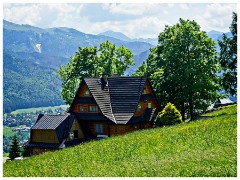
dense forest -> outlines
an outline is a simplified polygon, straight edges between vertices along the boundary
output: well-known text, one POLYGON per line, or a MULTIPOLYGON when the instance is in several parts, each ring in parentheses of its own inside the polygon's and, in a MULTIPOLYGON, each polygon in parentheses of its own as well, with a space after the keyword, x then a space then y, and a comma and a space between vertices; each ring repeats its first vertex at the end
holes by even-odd
POLYGON ((13 111, 16 109, 44 106, 51 106, 60 105, 64 103, 60 96, 61 88, 61 83, 59 78, 55 70, 50 68, 43 67, 29 60, 16 58, 15 59, 14 54, 9 54, 5 51, 3 59, 4 57, 3 67, 4 65, 3 74, 4 81, 3 84, 3 93, 4 91, 3 103, 4 111, 5 113, 13 111))

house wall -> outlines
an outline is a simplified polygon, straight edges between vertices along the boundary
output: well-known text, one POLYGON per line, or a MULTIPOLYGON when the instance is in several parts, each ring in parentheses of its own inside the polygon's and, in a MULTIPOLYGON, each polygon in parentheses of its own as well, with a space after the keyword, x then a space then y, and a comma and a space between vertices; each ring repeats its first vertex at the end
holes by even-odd
MULTIPOLYGON (((142 116, 144 113, 146 108, 148 108, 148 103, 151 103, 152 104, 152 108, 160 108, 156 99, 155 100, 151 100, 139 101, 138 105, 141 105, 142 106, 141 110, 137 110, 139 109, 137 108, 134 114, 134 116, 142 116)), ((145 84, 146 92, 147 93, 142 92, 144 93, 142 94, 150 94, 154 96, 153 90, 152 89, 148 81, 147 80, 145 84)))
MULTIPOLYGON (((80 125, 77 119, 75 119, 71 128, 70 132, 76 130, 78 130, 78 139, 83 138, 84 138, 84 135, 80 125)), ((71 140, 68 136, 67 142, 68 141, 71 140)))
POLYGON ((54 130, 42 129, 31 129, 31 134, 30 132, 31 136, 31 142, 37 142, 52 143, 59 143, 56 133, 54 130))
POLYGON ((136 109, 135 114, 134 112, 134 116, 142 116, 144 113, 146 109, 147 107, 148 109, 148 103, 151 103, 152 104, 152 108, 158 108, 158 104, 156 100, 148 100, 144 101, 141 101, 137 104, 142 106, 142 109, 140 110, 136 109))
POLYGON ((101 121, 95 121, 93 122, 87 122, 87 124, 91 132, 94 136, 97 136, 98 134, 102 134, 110 136, 109 135, 109 126, 108 124, 101 121), (103 132, 101 133, 97 133, 96 130, 96 124, 101 124, 102 126, 102 128, 103 132))
POLYGON ((92 97, 92 96, 91 92, 88 96, 85 95, 85 91, 88 90, 90 91, 85 82, 83 82, 78 93, 78 97, 92 97))
POLYGON ((138 130, 151 128, 153 127, 153 123, 151 122, 142 122, 140 123, 131 124, 123 125, 109 125, 110 131, 110 136, 122 135, 128 133, 138 130))
POLYGON ((100 113, 101 112, 99 106, 98 108, 98 112, 89 112, 89 108, 90 104, 92 106, 97 106, 97 104, 95 103, 90 103, 86 104, 85 102, 85 104, 75 103, 72 108, 72 112, 81 113, 100 113), (83 108, 83 112, 80 112, 80 106, 84 107, 83 108))

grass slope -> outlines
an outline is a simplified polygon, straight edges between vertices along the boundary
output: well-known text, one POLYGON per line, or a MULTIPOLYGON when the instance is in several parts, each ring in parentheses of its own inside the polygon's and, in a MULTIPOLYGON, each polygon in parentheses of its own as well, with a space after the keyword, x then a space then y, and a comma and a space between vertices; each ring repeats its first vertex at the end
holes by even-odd
POLYGON ((122 136, 110 138, 106 140, 91 142, 71 148, 67 148, 56 152, 50 152, 18 162, 9 162, 4 164, 3 171, 4 176, 84 176, 109 176, 107 177, 124 176, 128 177, 149 176, 167 177, 178 176, 213 176, 218 177, 233 176, 237 176, 237 116, 236 104, 219 111, 207 114, 203 119, 193 122, 173 126, 140 131, 122 136))
POLYGON ((68 105, 61 105, 59 106, 54 106, 42 107, 34 108, 18 109, 16 110, 11 112, 11 114, 15 115, 23 113, 35 113, 37 111, 46 111, 50 109, 53 111, 59 108, 67 109, 68 107, 68 105))

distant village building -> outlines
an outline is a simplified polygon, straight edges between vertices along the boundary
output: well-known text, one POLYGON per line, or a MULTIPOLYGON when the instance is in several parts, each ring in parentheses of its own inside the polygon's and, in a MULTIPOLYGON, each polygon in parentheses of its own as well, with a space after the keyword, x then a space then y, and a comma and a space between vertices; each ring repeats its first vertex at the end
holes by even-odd
POLYGON ((75 97, 69 109, 68 114, 64 115, 39 115, 37 121, 30 131, 30 138, 27 145, 30 149, 31 154, 35 155, 46 151, 64 148, 69 146, 73 146, 89 140, 103 137, 107 137, 119 135, 142 129, 152 128, 155 119, 160 109, 160 105, 148 78, 144 77, 116 77, 88 78, 84 78, 80 84, 79 88, 76 93, 75 97))

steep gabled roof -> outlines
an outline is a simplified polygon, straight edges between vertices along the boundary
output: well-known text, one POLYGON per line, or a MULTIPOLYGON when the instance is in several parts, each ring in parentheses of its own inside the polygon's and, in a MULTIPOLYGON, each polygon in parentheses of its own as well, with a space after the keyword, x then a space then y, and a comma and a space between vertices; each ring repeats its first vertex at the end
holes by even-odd
POLYGON ((111 77, 109 78, 108 79, 108 83, 112 108, 112 111, 116 120, 117 124, 126 124, 131 118, 134 114, 137 106, 144 87, 144 85, 146 81, 146 77, 111 77))
MULTIPOLYGON (((100 78, 84 78, 82 82, 85 82, 87 85, 96 102, 104 116, 113 122, 117 124, 126 124, 133 116, 136 110, 139 101, 141 97, 144 86, 148 79, 145 77, 109 77, 107 79, 108 83, 103 90, 100 78)), ((71 110, 73 103, 77 102, 77 95, 80 90, 80 85, 78 90, 76 94, 70 109, 71 110)), ((150 96, 155 99, 157 96, 150 96)))
POLYGON ((36 123, 31 129, 51 129, 53 130, 57 128, 69 115, 67 114, 65 115, 44 115, 39 119, 38 119, 36 123))
POLYGON ((103 90, 102 87, 101 82, 99 78, 84 78, 84 80, 86 83, 90 91, 98 105, 100 109, 103 114, 104 115, 111 120, 116 123, 115 119, 113 115, 111 105, 109 91, 108 86, 106 86, 103 90))

